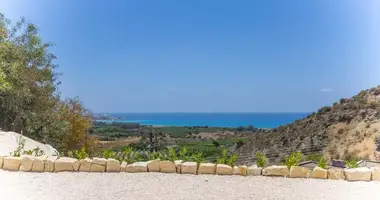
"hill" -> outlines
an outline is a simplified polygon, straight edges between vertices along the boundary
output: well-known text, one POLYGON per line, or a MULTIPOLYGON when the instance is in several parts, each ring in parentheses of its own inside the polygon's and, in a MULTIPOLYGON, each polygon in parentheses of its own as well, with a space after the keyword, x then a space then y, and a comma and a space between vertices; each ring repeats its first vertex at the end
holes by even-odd
POLYGON ((255 152, 260 151, 264 152, 268 157, 270 161, 275 163, 280 162, 284 156, 294 151, 300 151, 306 155, 315 153, 322 154, 328 159, 349 159, 354 158, 375 159, 375 153, 377 148, 376 141, 379 141, 380 135, 380 86, 362 91, 352 98, 342 99, 330 106, 323 107, 303 119, 298 120, 293 123, 278 127, 266 133, 260 133, 252 135, 247 143, 237 150, 241 156, 239 159, 250 160, 252 163, 255 159, 255 152))

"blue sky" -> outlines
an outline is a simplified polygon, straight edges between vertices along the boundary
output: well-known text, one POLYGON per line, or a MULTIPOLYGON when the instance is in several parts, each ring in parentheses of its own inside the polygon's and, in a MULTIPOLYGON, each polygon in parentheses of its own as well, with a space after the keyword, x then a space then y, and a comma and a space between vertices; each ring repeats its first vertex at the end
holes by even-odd
POLYGON ((331 104, 342 97, 349 97, 364 89, 380 84, 380 13, 380 2, 375 0, 311 0, 307 1, 291 0, 246 1, 200 0, 187 1, 167 0, 127 0, 123 1, 73 0, 60 1, 38 0, 34 1, 22 0, 0 0, 0 9, 8 18, 15 20, 23 16, 38 26, 45 41, 57 44, 52 50, 58 57, 59 71, 63 73, 60 90, 65 98, 77 96, 94 112, 304 112, 313 111, 322 106, 331 104))

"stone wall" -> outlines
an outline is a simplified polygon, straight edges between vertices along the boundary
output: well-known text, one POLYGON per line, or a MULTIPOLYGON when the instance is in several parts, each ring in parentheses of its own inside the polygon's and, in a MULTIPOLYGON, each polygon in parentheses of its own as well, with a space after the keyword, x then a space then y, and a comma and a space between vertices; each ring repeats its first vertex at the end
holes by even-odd
POLYGON ((175 161, 176 162, 167 161, 153 160, 145 162, 127 163, 112 159, 98 158, 78 160, 73 158, 63 157, 48 157, 44 156, 36 157, 24 155, 20 157, 0 156, 0 169, 12 171, 35 172, 75 172, 100 173, 104 172, 113 173, 133 173, 154 172, 169 173, 192 174, 196 175, 204 174, 227 175, 254 176, 275 176, 293 178, 304 178, 327 179, 336 180, 359 181, 380 181, 380 167, 370 167, 372 168, 363 167, 348 169, 336 168, 324 169, 316 167, 312 170, 308 168, 300 166, 294 166, 289 169, 285 166, 269 166, 265 168, 260 168, 254 165, 248 167, 243 165, 232 167, 228 165, 208 163, 202 163, 175 161))

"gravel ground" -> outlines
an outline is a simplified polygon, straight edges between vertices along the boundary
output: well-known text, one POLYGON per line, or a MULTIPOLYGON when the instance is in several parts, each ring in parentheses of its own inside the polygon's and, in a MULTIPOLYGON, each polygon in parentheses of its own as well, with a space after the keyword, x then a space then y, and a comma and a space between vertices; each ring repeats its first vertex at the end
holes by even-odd
POLYGON ((250 199, 267 200, 271 199, 276 200, 282 199, 287 200, 295 200, 297 199, 308 200, 334 199, 355 200, 359 199, 366 200, 374 199, 379 200, 380 196, 380 182, 354 182, 308 179, 293 179, 277 177, 252 177, 230 176, 202 175, 188 175, 153 173, 140 173, 136 174, 126 173, 70 173, 66 172, 58 173, 38 173, 10 172, 0 170, 0 200, 79 200, 83 199, 88 200, 102 199, 106 200, 133 199, 164 199, 187 200, 192 199, 207 200, 211 199, 220 200, 224 199, 229 200, 237 200, 250 199))

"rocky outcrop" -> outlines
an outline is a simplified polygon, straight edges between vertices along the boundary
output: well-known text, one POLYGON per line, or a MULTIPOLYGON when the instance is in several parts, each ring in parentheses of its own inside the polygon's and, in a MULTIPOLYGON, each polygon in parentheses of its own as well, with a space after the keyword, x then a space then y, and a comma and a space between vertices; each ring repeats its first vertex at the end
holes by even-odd
POLYGON ((260 176, 262 173, 262 169, 261 167, 257 167, 257 165, 254 165, 247 168, 247 175, 250 176, 260 176))
POLYGON ((328 179, 335 180, 344 180, 345 178, 345 176, 342 168, 330 168, 328 171, 328 179))
POLYGON ((86 159, 81 160, 81 164, 79 170, 81 172, 90 172, 91 167, 92 163, 92 160, 88 158, 84 158, 86 159))
POLYGON ((380 181, 380 168, 378 167, 372 167, 370 168, 372 175, 372 180, 375 181, 380 181))
POLYGON ((289 177, 292 178, 308 178, 310 173, 310 169, 305 167, 297 166, 292 166, 289 173, 289 177))
POLYGON ((135 162, 137 163, 130 164, 126 166, 126 172, 132 173, 147 172, 148 170, 147 166, 147 162, 135 162))
POLYGON ((359 168, 345 169, 344 172, 345 176, 348 181, 370 181, 371 179, 371 175, 372 173, 370 169, 365 167, 361 167, 359 168))
POLYGON ((270 176, 281 176, 286 177, 288 175, 289 171, 287 167, 285 166, 279 166, 273 165, 275 166, 270 166, 264 169, 265 171, 265 175, 270 176))
POLYGON ((160 160, 152 160, 147 162, 148 171, 151 172, 159 172, 160 170, 160 160))
POLYGON ((175 173, 176 171, 176 167, 174 163, 170 161, 160 161, 159 164, 160 172, 167 173, 175 173))
POLYGON ((20 171, 31 171, 35 158, 34 156, 26 155, 22 155, 21 158, 20 171))
POLYGON ((106 171, 109 172, 120 172, 120 162, 118 160, 114 159, 111 159, 111 158, 107 160, 106 171))
POLYGON ((315 167, 311 173, 310 176, 310 178, 323 179, 327 179, 328 175, 328 170, 318 167, 315 167))
POLYGON ((223 164, 217 164, 216 170, 216 174, 221 175, 232 175, 233 173, 233 168, 231 166, 223 164))
POLYGON ((56 160, 54 166, 54 170, 55 172, 70 171, 74 171, 74 165, 76 165, 78 161, 77 159, 66 157, 60 157, 60 158, 56 160))
POLYGON ((181 173, 184 174, 197 174, 197 163, 195 162, 185 162, 181 164, 181 173))
POLYGON ((215 174, 216 169, 215 164, 211 163, 200 163, 198 170, 198 174, 215 174))
POLYGON ((14 157, 10 156, 8 157, 4 157, 3 169, 6 170, 15 171, 19 170, 21 163, 21 157, 14 157))

